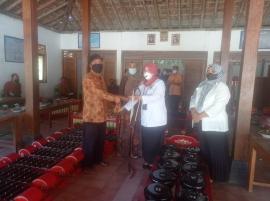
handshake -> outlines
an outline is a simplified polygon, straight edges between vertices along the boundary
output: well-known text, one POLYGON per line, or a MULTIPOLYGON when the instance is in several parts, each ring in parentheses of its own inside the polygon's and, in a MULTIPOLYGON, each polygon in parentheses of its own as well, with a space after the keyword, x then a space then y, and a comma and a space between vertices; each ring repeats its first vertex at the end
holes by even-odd
POLYGON ((141 100, 141 96, 131 96, 127 97, 123 96, 116 96, 115 101, 114 100, 115 104, 114 113, 121 113, 124 109, 125 108, 121 106, 121 101, 125 102, 132 101, 139 101, 141 100))

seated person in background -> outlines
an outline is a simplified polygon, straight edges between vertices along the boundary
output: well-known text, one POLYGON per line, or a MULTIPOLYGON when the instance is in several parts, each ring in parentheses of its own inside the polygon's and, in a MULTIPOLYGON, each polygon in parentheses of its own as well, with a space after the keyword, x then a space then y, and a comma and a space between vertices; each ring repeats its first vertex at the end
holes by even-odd
POLYGON ((71 89, 69 81, 66 77, 62 77, 59 84, 57 85, 55 90, 56 90, 58 98, 59 97, 69 97, 73 95, 74 95, 74 94, 71 89))
POLYGON ((14 73, 11 76, 11 80, 5 83, 4 88, 4 97, 21 97, 21 85, 20 83, 18 74, 14 73))

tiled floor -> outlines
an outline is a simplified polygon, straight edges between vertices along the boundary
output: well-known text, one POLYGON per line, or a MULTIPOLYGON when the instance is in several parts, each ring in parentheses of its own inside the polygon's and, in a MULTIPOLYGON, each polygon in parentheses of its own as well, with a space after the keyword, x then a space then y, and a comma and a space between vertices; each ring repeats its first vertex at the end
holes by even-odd
MULTIPOLYGON (((136 193, 142 180, 148 175, 148 171, 141 169, 141 161, 136 161, 135 166, 137 171, 135 177, 130 179, 129 176, 127 166, 127 161, 118 157, 114 157, 110 159, 110 167, 96 167, 87 173, 89 174, 80 173, 76 176, 68 179, 67 186, 58 190, 54 193, 54 201, 79 201, 83 200, 88 201, 141 201, 136 193)), ((253 193, 248 193, 245 187, 238 185, 226 183, 213 183, 213 201, 269 201, 270 193, 270 189, 259 187, 255 187, 253 193)))
MULTIPOLYGON (((61 185, 60 185, 52 192, 47 200, 64 201, 139 201, 138 196, 138 191, 141 187, 140 185, 145 178, 149 173, 141 168, 142 160, 135 160, 133 164, 136 170, 136 174, 133 178, 129 178, 128 165, 127 159, 115 156, 108 159, 110 163, 110 167, 103 167, 97 166, 86 173, 78 171, 74 175, 67 177, 61 185)), ((246 187, 240 184, 236 184, 235 180, 231 180, 234 182, 228 183, 213 183, 213 195, 214 201, 269 201, 270 193, 270 188, 256 187, 254 188, 254 192, 250 193, 247 192, 246 187)), ((55 121, 52 129, 50 129, 47 122, 43 122, 41 126, 42 135, 46 136, 54 131, 67 126, 66 119, 55 121)), ((262 165, 263 161, 259 160, 258 162, 259 168, 257 177, 270 181, 270 177, 269 173, 270 166, 266 165, 262 165), (261 175, 262 171, 266 174, 261 175)), ((12 150, 10 141, 0 142, 0 155, 4 154, 12 150)), ((243 178, 244 174, 240 174, 239 171, 235 171, 233 177, 234 178, 238 176, 243 178)))

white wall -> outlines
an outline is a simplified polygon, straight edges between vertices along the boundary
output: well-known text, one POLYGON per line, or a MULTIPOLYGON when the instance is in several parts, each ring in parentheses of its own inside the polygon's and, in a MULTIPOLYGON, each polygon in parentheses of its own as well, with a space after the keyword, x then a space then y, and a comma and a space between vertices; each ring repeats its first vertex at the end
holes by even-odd
MULTIPOLYGON (((51 31, 38 26, 38 40, 40 44, 46 45, 47 51, 47 58, 48 72, 47 79, 48 77, 47 83, 40 84, 40 95, 45 97, 49 97, 53 96, 53 90, 55 86, 59 81, 62 74, 62 58, 60 46, 60 34, 51 31)), ((25 81, 24 74, 24 63, 5 62, 4 45, 4 35, 20 38, 23 38, 23 28, 22 21, 0 14, 0 90, 2 90, 3 86, 6 81, 10 80, 10 75, 13 73, 18 73, 22 84, 22 92, 24 96, 24 88, 25 84, 24 79, 25 81)))
MULTIPOLYGON (((121 51, 127 50, 150 51, 208 51, 208 64, 213 62, 214 51, 220 51, 222 32, 221 30, 219 31, 170 31, 168 41, 164 42, 160 42, 160 32, 100 32, 100 50, 117 50, 117 79, 119 83, 121 75, 121 51), (173 33, 180 33, 180 46, 171 46, 171 37, 173 33), (147 34, 151 33, 156 34, 156 45, 147 45, 147 34)), ((72 34, 61 34, 61 49, 78 49, 78 36, 77 32, 72 34)), ((240 30, 233 30, 231 38, 231 51, 240 51, 239 47, 240 35, 240 30)))

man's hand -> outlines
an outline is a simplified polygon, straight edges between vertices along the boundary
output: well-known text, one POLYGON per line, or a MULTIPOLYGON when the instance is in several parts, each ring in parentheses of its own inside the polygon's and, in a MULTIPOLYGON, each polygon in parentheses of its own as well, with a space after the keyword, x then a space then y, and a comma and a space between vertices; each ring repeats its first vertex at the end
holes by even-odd
POLYGON ((121 99, 118 97, 115 98, 115 103, 118 104, 122 103, 121 102, 121 99))

